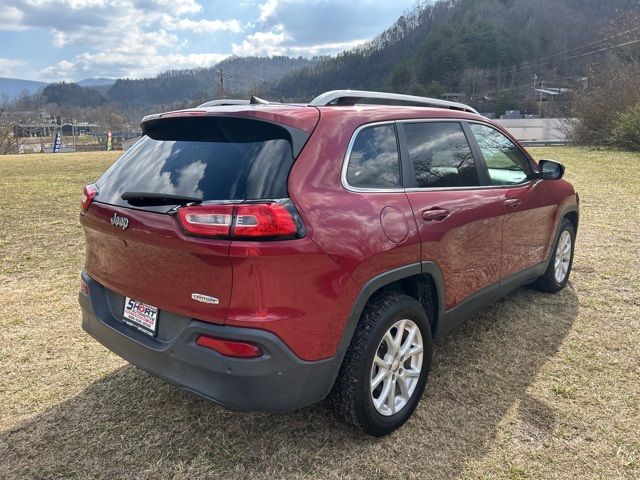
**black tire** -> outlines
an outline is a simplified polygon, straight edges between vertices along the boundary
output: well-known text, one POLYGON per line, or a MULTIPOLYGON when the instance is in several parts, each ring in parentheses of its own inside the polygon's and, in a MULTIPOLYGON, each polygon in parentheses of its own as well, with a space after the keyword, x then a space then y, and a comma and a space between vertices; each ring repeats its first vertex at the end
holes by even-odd
POLYGON ((386 436, 404 424, 414 411, 422 395, 431 365, 433 351, 430 322, 420 303, 407 295, 394 293, 385 295, 376 299, 365 307, 333 388, 329 396, 329 402, 332 410, 339 419, 360 429, 371 436, 386 436), (423 347, 422 363, 417 383, 413 392, 404 406, 396 414, 385 416, 376 410, 371 397, 371 371, 374 359, 384 335, 398 320, 411 319, 417 326, 422 337, 423 347))
POLYGON ((544 274, 536 281, 535 285, 537 289, 545 292, 552 293, 558 292, 564 288, 568 282, 570 275, 572 266, 575 247, 575 229, 572 223, 565 217, 561 223, 554 245, 548 267, 544 274), (568 268, 563 280, 559 282, 556 278, 555 260, 559 246, 559 242, 564 232, 569 232, 571 239, 571 250, 568 268))

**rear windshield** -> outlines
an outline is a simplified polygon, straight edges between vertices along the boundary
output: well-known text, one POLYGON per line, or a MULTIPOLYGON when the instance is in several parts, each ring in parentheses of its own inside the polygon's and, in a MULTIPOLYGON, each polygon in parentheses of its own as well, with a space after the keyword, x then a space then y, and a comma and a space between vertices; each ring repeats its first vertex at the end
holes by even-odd
MULTIPOLYGON (((124 192, 139 192, 175 195, 200 198, 204 201, 217 200, 273 199, 287 197, 287 178, 294 159, 288 131, 275 125, 253 120, 185 118, 165 119, 146 130, 153 138, 145 136, 121 157, 97 182, 99 192, 96 201, 109 204, 137 208, 120 198, 124 192)), ((143 208, 148 210, 167 211, 173 208, 165 206, 143 208)))

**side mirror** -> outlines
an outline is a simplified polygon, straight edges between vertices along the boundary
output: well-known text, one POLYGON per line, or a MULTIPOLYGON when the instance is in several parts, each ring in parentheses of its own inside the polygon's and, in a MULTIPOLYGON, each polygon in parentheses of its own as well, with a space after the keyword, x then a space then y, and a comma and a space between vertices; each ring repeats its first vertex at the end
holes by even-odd
POLYGON ((565 168, 561 163, 551 160, 540 160, 539 163, 540 178, 543 179, 553 180, 557 180, 562 178, 564 174, 565 168))

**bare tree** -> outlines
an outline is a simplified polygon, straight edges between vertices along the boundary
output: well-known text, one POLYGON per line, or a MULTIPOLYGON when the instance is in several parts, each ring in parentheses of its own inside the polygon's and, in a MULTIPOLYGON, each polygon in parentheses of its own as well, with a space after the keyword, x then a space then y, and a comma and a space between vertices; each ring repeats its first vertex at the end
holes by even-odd
POLYGON ((460 84, 461 90, 474 97, 490 90, 491 83, 489 74, 488 74, 487 69, 475 68, 467 68, 462 73, 460 80, 460 84))
POLYGON ((18 139, 14 135, 14 130, 15 122, 5 122, 0 124, 0 155, 18 153, 18 139))
MULTIPOLYGON (((583 88, 574 95, 572 106, 572 114, 577 120, 573 133, 573 139, 578 143, 586 144, 627 146, 617 138, 615 132, 620 121, 637 110, 640 103, 640 44, 632 43, 622 48, 613 50, 604 58, 590 68, 583 82, 583 88)), ((631 15, 612 26, 611 33, 622 35, 640 23, 640 15, 631 15)))

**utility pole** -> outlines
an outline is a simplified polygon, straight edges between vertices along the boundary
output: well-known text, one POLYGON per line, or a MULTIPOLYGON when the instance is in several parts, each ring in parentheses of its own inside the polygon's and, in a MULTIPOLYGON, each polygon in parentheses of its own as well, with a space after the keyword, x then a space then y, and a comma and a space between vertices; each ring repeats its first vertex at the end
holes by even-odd
POLYGON ((44 140, 45 132, 43 119, 41 118, 40 134, 41 146, 41 152, 44 153, 44 140))
POLYGON ((19 125, 16 121, 13 127, 13 135, 15 138, 16 144, 17 154, 20 154, 20 141, 19 130, 20 130, 18 126, 19 125))
POLYGON ((223 70, 221 67, 219 71, 220 75, 220 98, 224 99, 225 98, 224 87, 224 77, 228 75, 223 71, 223 70))
POLYGON ((228 78, 231 76, 221 68, 219 68, 221 69, 216 71, 220 73, 220 98, 223 99, 225 98, 224 81, 225 77, 228 78))
POLYGON ((543 96, 544 81, 542 79, 540 89, 540 98, 539 113, 539 117, 542 118, 543 106, 542 108, 543 96))
POLYGON ((225 99, 224 94, 224 73, 222 67, 220 70, 220 75, 221 93, 221 98, 225 99))

